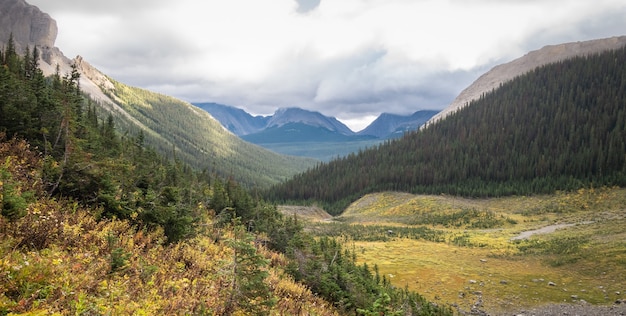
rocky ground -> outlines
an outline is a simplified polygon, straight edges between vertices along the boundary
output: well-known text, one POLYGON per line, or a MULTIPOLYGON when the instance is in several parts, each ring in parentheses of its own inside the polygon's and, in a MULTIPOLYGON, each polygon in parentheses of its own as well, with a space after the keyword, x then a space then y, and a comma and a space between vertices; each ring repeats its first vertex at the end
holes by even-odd
POLYGON ((587 303, 569 304, 552 304, 530 309, 521 309, 516 311, 497 313, 491 313, 476 309, 474 309, 468 312, 459 311, 459 314, 463 315, 492 316, 543 316, 598 316, 626 316, 626 300, 617 300, 613 305, 605 306, 592 305, 587 303))
POLYGON ((626 302, 622 302, 607 306, 601 306, 586 304, 567 304, 549 305, 537 308, 527 310, 523 310, 516 313, 512 313, 507 315, 532 316, 565 315, 576 316, 574 315, 587 316, 622 316, 626 315, 626 302))
POLYGON ((457 311, 459 315, 468 316, 557 316, 561 315, 566 316, 626 316, 626 299, 618 299, 611 305, 593 305, 581 300, 575 303, 551 304, 533 308, 521 309, 513 309, 509 311, 495 312, 488 312, 483 310, 484 304, 482 296, 478 296, 477 300, 472 307, 470 311, 466 311, 459 309, 457 311))

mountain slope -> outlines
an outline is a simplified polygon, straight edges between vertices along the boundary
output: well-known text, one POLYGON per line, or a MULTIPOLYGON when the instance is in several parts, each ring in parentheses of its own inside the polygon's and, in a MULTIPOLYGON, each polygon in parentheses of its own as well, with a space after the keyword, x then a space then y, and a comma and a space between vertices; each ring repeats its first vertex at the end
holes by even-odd
POLYGON ((570 59, 538 68, 509 82, 444 119, 417 132, 354 156, 323 164, 271 189, 268 195, 275 200, 313 200, 327 203, 335 214, 339 212, 352 201, 366 193, 390 190, 438 194, 449 194, 473 196, 495 196, 511 194, 532 194, 574 189, 589 185, 626 185, 626 107, 626 67, 626 48, 597 55, 570 59))
POLYGON ((262 187, 285 180, 291 175, 315 164, 315 160, 280 155, 244 141, 223 128, 210 114, 190 104, 174 98, 144 90, 127 86, 112 80, 114 89, 106 91, 133 120, 127 119, 125 115, 116 116, 126 128, 137 133, 141 130, 146 136, 146 140, 152 137, 153 141, 148 143, 159 151, 182 160, 199 169, 212 170, 223 176, 233 176, 240 183, 262 187), (135 119, 142 127, 138 128, 135 119))
POLYGON ((460 93, 450 105, 429 120, 427 125, 443 118, 471 102, 478 99, 483 94, 490 92, 494 89, 498 88, 501 84, 510 80, 540 66, 560 61, 579 56, 585 56, 604 51, 623 47, 626 43, 626 36, 622 36, 588 41, 559 44, 546 46, 538 50, 530 52, 523 56, 508 63, 502 64, 495 67, 481 76, 474 82, 460 93))
POLYGON ((439 111, 426 110, 419 111, 407 116, 387 113, 383 113, 367 127, 358 133, 360 135, 371 135, 380 138, 393 138, 402 136, 406 132, 418 129, 421 126, 437 113, 439 111))
POLYGON ((224 129, 221 125, 206 112, 180 100, 141 89, 129 87, 106 76, 79 56, 72 60, 65 57, 59 49, 53 46, 57 33, 56 22, 48 15, 42 12, 36 7, 28 5, 24 0, 5 0, 0 3, 0 42, 6 43, 13 31, 16 48, 36 47, 41 50, 41 60, 39 65, 45 76, 54 74, 58 65, 61 77, 72 72, 71 65, 75 65, 80 75, 80 89, 94 100, 100 109, 97 114, 104 120, 110 112, 120 132, 136 136, 142 131, 147 145, 154 147, 160 154, 171 158, 175 157, 185 163, 200 170, 205 169, 223 176, 229 176, 246 185, 257 185, 263 187, 279 182, 315 164, 315 160, 280 155, 243 141, 224 129))
POLYGON ((236 135, 241 136, 255 133, 260 131, 265 128, 269 119, 268 117, 258 116, 253 116, 241 109, 226 105, 211 103, 192 103, 195 105, 211 114, 216 119, 225 127, 236 135))

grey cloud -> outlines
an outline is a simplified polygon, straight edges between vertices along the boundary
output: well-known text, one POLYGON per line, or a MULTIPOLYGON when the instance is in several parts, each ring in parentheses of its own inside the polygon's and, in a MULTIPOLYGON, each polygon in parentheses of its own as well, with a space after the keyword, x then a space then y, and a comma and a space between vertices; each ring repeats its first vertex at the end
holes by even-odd
POLYGON ((357 116, 364 112, 377 115, 383 112, 402 114, 409 114, 419 110, 428 109, 438 110, 443 108, 449 104, 463 88, 470 84, 478 75, 474 69, 470 71, 440 72, 421 75, 421 79, 400 89, 394 88, 384 88, 373 90, 369 93, 363 93, 364 90, 357 92, 351 91, 345 95, 345 99, 325 102, 319 106, 332 113, 357 116))
POLYGON ((244 85, 226 82, 202 82, 199 78, 198 82, 183 80, 172 82, 174 78, 170 77, 154 86, 159 91, 179 96, 187 100, 196 102, 209 101, 227 104, 244 108, 253 113, 270 114, 278 107, 295 106, 319 111, 327 115, 345 118, 354 118, 366 115, 377 115, 383 112, 407 114, 424 109, 442 109, 452 101, 458 93, 480 75, 480 69, 449 71, 433 71, 430 65, 398 63, 387 63, 385 50, 370 48, 349 56, 323 61, 306 52, 286 60, 277 66, 271 77, 258 83, 244 85))

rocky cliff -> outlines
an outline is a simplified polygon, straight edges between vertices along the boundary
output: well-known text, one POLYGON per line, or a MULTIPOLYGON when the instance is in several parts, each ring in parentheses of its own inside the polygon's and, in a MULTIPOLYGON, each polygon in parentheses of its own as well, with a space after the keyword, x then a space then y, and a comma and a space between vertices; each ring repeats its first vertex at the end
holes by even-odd
POLYGON ((477 99, 483 94, 491 91, 499 87, 501 83, 509 81, 540 66, 579 56, 584 56, 608 50, 617 49, 626 45, 626 36, 594 40, 546 46, 538 50, 530 52, 522 57, 505 64, 498 65, 480 77, 464 90, 459 95, 450 105, 429 120, 427 124, 434 122, 443 118, 469 103, 471 101, 477 99))
POLYGON ((5 44, 12 34, 16 49, 19 53, 23 53, 27 47, 32 48, 37 47, 40 53, 41 60, 40 67, 46 75, 55 73, 57 63, 62 71, 69 71, 70 60, 64 56, 60 50, 54 46, 58 31, 56 21, 47 14, 41 11, 35 6, 30 5, 23 0, 2 0, 0 3, 0 43, 5 44))
POLYGON ((4 47, 12 34, 16 49, 19 53, 23 53, 28 46, 31 50, 35 47, 39 50, 41 59, 39 65, 45 76, 54 74, 57 70, 57 65, 60 73, 63 76, 71 72, 71 65, 76 63, 77 69, 81 74, 80 83, 82 90, 110 110, 114 110, 125 115, 128 115, 112 101, 103 91, 113 89, 113 84, 106 76, 79 56, 73 59, 67 58, 60 49, 54 46, 58 31, 56 21, 37 7, 29 4, 24 0, 0 0, 0 47, 4 47))
POLYGON ((11 34, 13 34, 17 49, 21 50, 25 49, 26 45, 39 47, 43 50, 53 49, 58 30, 56 22, 47 14, 40 11, 37 7, 29 5, 23 0, 2 0, 0 3, 0 41, 6 43, 11 34))

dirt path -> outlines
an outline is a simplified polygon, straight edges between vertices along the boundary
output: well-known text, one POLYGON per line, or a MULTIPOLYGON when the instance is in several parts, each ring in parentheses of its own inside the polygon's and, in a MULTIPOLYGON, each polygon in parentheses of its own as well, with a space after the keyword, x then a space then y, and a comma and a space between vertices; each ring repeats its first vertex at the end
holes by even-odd
POLYGON ((532 235, 539 234, 543 234, 552 233, 557 230, 560 229, 578 225, 581 224, 589 224, 593 223, 592 221, 588 221, 586 222, 577 223, 571 224, 556 224, 543 227, 538 229, 521 232, 518 236, 511 238, 511 240, 521 240, 530 238, 532 235))

